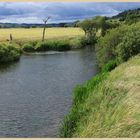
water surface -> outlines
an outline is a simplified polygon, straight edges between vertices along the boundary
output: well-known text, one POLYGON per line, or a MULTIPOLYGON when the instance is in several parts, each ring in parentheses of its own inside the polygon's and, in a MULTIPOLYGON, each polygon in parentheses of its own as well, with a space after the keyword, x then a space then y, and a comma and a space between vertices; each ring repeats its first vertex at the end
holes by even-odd
POLYGON ((88 50, 82 50, 78 51, 72 51, 61 53, 56 53, 32 55, 27 55, 22 56, 20 61, 9 66, 4 68, 0 68, 0 137, 57 137, 58 129, 63 118, 67 113, 71 105, 72 101, 72 90, 77 84, 81 84, 85 81, 90 78, 97 73, 97 69, 95 55, 94 51, 88 50))

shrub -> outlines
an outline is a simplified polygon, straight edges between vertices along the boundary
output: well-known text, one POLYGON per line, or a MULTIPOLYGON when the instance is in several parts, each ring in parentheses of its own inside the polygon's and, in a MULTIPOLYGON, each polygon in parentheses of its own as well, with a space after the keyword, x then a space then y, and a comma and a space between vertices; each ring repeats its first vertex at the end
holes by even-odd
POLYGON ((69 43, 72 49, 76 49, 84 47, 84 45, 82 45, 82 41, 83 37, 74 37, 76 38, 72 38, 69 43))
POLYGON ((110 30, 104 37, 101 37, 99 38, 95 47, 97 59, 100 67, 104 67, 102 66, 107 63, 110 60, 115 59, 116 56, 114 55, 116 55, 114 50, 115 50, 117 45, 122 41, 122 38, 125 34, 128 29, 128 27, 126 26, 121 26, 121 27, 110 30))
POLYGON ((81 42, 81 46, 86 47, 84 46, 93 45, 96 43, 97 39, 95 36, 94 34, 94 36, 82 37, 80 41, 81 42))
POLYGON ((35 47, 35 50, 40 52, 41 51, 48 51, 49 50, 49 46, 48 46, 47 42, 38 42, 35 47))
POLYGON ((23 51, 28 52, 34 52, 35 50, 35 48, 33 44, 31 43, 27 43, 23 45, 23 51))
POLYGON ((7 63, 19 60, 20 59, 21 51, 15 44, 0 44, 0 63, 7 63))
POLYGON ((131 30, 128 32, 126 34, 123 38, 123 41, 115 48, 117 48, 116 50, 117 58, 119 62, 120 63, 126 61, 131 57, 139 53, 140 53, 140 30, 136 29, 132 29, 134 30, 131 30))
POLYGON ((68 41, 62 40, 57 41, 55 42, 54 40, 55 47, 53 44, 54 48, 54 50, 52 47, 52 50, 59 51, 63 51, 70 50, 70 46, 68 41))
POLYGON ((98 40, 95 48, 96 52, 97 59, 100 67, 103 67, 107 62, 111 60, 115 60, 116 59, 120 63, 127 60, 130 57, 134 55, 135 55, 140 52, 140 46, 139 48, 140 40, 139 38, 140 34, 140 23, 136 23, 138 24, 128 25, 123 25, 117 28, 110 30, 104 37, 100 37, 98 40))
POLYGON ((51 40, 53 41, 49 41, 41 42, 37 43, 36 47, 36 51, 47 51, 51 50, 56 51, 63 51, 70 50, 70 46, 68 42, 69 41, 61 40, 55 40, 57 41, 51 40))

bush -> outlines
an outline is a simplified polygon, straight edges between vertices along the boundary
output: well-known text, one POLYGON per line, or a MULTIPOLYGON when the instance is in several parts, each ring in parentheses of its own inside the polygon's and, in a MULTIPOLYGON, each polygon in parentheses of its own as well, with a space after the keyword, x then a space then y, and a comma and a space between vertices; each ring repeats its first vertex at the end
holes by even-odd
POLYGON ((122 38, 125 34, 128 29, 128 27, 126 26, 121 26, 121 27, 110 30, 104 37, 101 37, 99 38, 95 47, 97 59, 100 67, 104 67, 102 66, 107 63, 110 60, 115 59, 116 55, 114 50, 115 50, 117 45, 122 41, 122 38))
POLYGON ((64 40, 63 42, 63 40, 59 40, 59 41, 54 42, 55 46, 53 44, 54 48, 54 50, 52 47, 52 50, 59 51, 63 51, 70 50, 70 47, 69 42, 64 40))
POLYGON ((70 46, 68 42, 69 41, 62 40, 58 40, 56 41, 49 41, 41 42, 37 43, 36 48, 35 46, 37 52, 38 51, 47 51, 51 50, 56 51, 63 51, 70 50, 70 46))
POLYGON ((127 34, 123 37, 123 41, 115 48, 117 48, 116 50, 117 58, 119 62, 120 63, 126 61, 131 57, 138 54, 139 52, 140 54, 140 30, 136 30, 138 29, 134 30, 134 29, 130 31, 126 33, 127 34))
POLYGON ((140 52, 140 46, 139 48, 140 42, 140 38, 139 40, 140 32, 140 23, 136 23, 138 24, 128 25, 123 25, 117 28, 110 30, 104 37, 100 37, 97 42, 95 51, 96 49, 96 54, 99 65, 101 68, 107 63, 111 60, 116 60, 120 63, 127 60, 130 57, 134 55, 135 55, 140 52))
POLYGON ((28 52, 34 52, 35 50, 35 48, 33 44, 31 43, 27 43, 23 45, 23 51, 28 52))
POLYGON ((72 38, 69 43, 70 43, 71 48, 74 49, 78 49, 84 47, 84 45, 82 45, 82 41, 83 37, 74 37, 76 38, 72 38))
POLYGON ((40 52, 44 51, 48 51, 49 50, 49 46, 48 46, 47 42, 38 42, 36 46, 35 45, 35 50, 40 52))
POLYGON ((82 37, 80 41, 81 42, 81 46, 84 47, 90 45, 94 45, 96 43, 97 39, 95 36, 89 36, 87 37, 82 37))
POLYGON ((21 51, 15 44, 0 44, 0 63, 7 63, 19 60, 20 59, 21 51))

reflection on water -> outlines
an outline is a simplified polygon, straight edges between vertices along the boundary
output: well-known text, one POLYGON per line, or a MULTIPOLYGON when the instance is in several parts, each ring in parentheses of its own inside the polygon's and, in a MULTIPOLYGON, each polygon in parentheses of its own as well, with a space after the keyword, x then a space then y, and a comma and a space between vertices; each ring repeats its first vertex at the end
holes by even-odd
POLYGON ((33 55, 27 55, 22 56, 20 62, 11 65, 0 69, 0 137, 56 137, 60 123, 68 111, 71 105, 71 94, 73 89, 77 84, 81 84, 92 76, 96 74, 97 70, 95 55, 93 51, 89 50, 81 50, 79 51, 72 51, 61 53, 57 53, 33 55))

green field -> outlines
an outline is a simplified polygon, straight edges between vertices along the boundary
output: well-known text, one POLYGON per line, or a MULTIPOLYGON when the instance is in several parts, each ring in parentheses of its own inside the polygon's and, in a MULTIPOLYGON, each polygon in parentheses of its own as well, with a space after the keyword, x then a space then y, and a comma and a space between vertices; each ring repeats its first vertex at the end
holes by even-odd
MULTIPOLYGON (((4 29, 0 29, 0 41, 5 41, 9 40, 10 36, 11 33, 13 37, 13 40, 41 40, 42 36, 43 28, 31 28, 27 29, 23 28, 13 28, 7 29, 8 28, 4 29)), ((45 40, 46 39, 63 38, 68 38, 78 36, 84 35, 84 33, 82 29, 78 28, 46 28, 45 40)))

